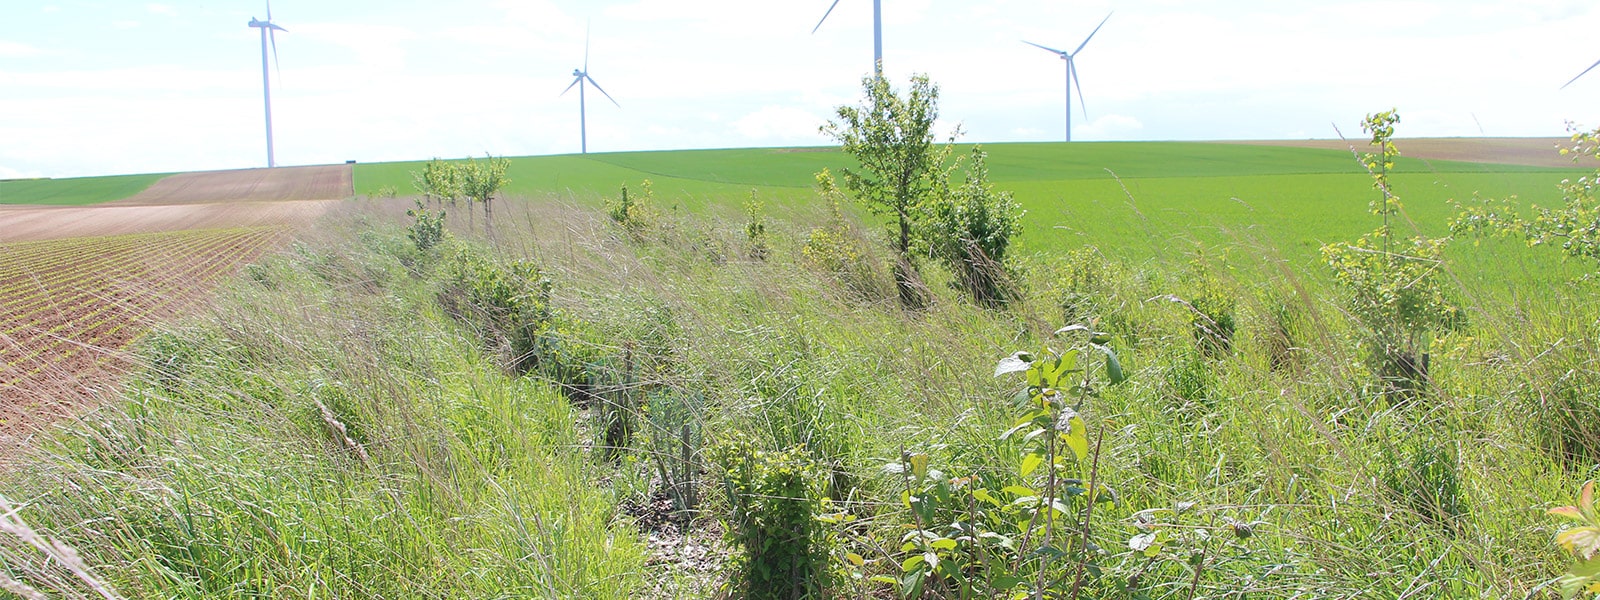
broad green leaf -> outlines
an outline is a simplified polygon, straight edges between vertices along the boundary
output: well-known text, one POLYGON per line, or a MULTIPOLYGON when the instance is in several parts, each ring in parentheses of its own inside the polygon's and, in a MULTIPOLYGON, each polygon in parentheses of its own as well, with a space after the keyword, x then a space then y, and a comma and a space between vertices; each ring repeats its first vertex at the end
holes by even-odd
POLYGON ((1569 529, 1558 534, 1556 538, 1557 543, 1583 560, 1588 560, 1600 552, 1600 527, 1590 526, 1569 529))
POLYGON ((909 573, 918 568, 925 560, 924 555, 919 553, 920 554, 914 554, 906 559, 901 564, 902 572, 909 573))
POLYGON ((931 542, 930 546, 935 549, 952 550, 956 548, 958 544, 956 540, 948 538, 939 538, 931 542))
POLYGON ((901 594, 903 598, 920 598, 922 594, 923 583, 925 579, 924 574, 920 571, 909 572, 905 574, 901 581, 901 594))
POLYGON ((977 499, 996 506, 1000 505, 1000 501, 993 496, 987 489, 977 488, 972 491, 972 496, 977 499))
POLYGON ((1080 461, 1084 460, 1087 456, 1088 452, 1088 443, 1086 426, 1080 416, 1072 416, 1069 420, 1070 430, 1066 432, 1064 441, 1069 446, 1080 461))
POLYGON ((916 453, 910 455, 909 460, 913 475, 919 479, 925 478, 928 472, 929 456, 924 453, 916 453))
POLYGON ((1012 355, 1001 360, 997 365, 994 374, 997 377, 1009 373, 1025 371, 1030 367, 1033 361, 1033 355, 1025 351, 1018 351, 1012 355))
POLYGON ((1019 475, 1025 477, 1037 469, 1043 461, 1044 457, 1035 453, 1029 453, 1023 457, 1019 470, 1019 475))
POLYGON ((1024 486, 1014 485, 1004 487, 1001 491, 1004 493, 1012 494, 1018 496, 1037 496, 1037 492, 1024 486))
POLYGON ((864 564, 864 558, 859 554, 852 552, 845 555, 846 560, 856 567, 862 567, 864 564))
POLYGON ((1106 362, 1105 366, 1107 377, 1112 384, 1119 384, 1126 380, 1126 378, 1117 356, 1109 347, 1103 345, 1095 344, 1094 347, 1104 353, 1106 357, 1106 362))

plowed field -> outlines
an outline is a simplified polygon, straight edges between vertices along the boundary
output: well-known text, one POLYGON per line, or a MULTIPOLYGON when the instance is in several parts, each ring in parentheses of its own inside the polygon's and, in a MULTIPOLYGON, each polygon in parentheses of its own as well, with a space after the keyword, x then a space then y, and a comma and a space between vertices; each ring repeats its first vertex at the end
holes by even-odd
POLYGON ((179 315, 207 297, 216 282, 286 240, 296 228, 306 227, 350 194, 351 168, 343 166, 245 170, 173 175, 130 198, 98 205, 70 207, 0 206, 0 465, 33 431, 96 403, 134 363, 125 350, 134 339, 160 321, 179 315))
POLYGON ((0 246, 0 398, 0 429, 16 435, 29 424, 48 421, 63 415, 94 394, 94 388, 132 365, 121 351, 134 337, 161 319, 171 317, 204 296, 216 280, 257 257, 280 240, 287 230, 279 226, 170 232, 8 244, 0 246))

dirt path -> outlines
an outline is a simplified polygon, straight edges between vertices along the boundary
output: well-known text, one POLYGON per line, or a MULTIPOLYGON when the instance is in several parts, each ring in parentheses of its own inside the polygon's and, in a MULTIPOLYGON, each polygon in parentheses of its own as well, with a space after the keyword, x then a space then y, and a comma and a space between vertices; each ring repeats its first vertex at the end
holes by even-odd
MULTIPOLYGON (((1561 168, 1569 168, 1575 166, 1570 158, 1559 155, 1557 148, 1571 141, 1567 137, 1551 138, 1406 138, 1393 140, 1404 156, 1429 160, 1445 160, 1561 168)), ((1348 140, 1280 140, 1219 142, 1269 146, 1349 150, 1353 144, 1358 152, 1366 151, 1366 140, 1353 138, 1348 140)))

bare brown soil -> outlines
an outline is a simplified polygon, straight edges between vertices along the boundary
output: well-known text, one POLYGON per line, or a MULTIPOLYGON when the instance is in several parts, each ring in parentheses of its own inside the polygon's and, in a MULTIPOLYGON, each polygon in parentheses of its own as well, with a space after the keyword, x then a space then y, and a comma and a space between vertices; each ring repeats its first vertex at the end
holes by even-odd
MULTIPOLYGON (((1426 160, 1444 160, 1560 168, 1574 167, 1571 157, 1561 156, 1556 149, 1571 141, 1567 138, 1398 138, 1394 142, 1404 156, 1426 160)), ((1348 150, 1354 147, 1357 152, 1367 152, 1367 139, 1340 140, 1336 139, 1317 140, 1277 140, 1222 142, 1253 145, 1348 150)))
POLYGON ((305 226, 342 201, 336 200, 303 200, 299 201, 240 201, 141 206, 116 204, 64 207, 24 206, 0 207, 0 243, 16 242, 233 227, 282 225, 305 226))
POLYGON ((325 200, 353 197, 353 168, 349 165, 322 166, 232 170, 177 174, 161 179, 139 194, 111 204, 140 206, 243 201, 325 200))
POLYGON ((80 207, 0 206, 0 468, 13 459, 38 431, 99 405, 102 399, 113 397, 122 374, 136 365, 125 349, 138 337, 162 321, 184 314, 206 298, 217 281, 286 240, 288 232, 309 226, 351 194, 351 167, 333 166, 207 172, 169 176, 134 197, 112 203, 80 207), (237 232, 230 236, 211 231, 221 229, 237 232), (252 227, 247 236, 236 233, 252 227))

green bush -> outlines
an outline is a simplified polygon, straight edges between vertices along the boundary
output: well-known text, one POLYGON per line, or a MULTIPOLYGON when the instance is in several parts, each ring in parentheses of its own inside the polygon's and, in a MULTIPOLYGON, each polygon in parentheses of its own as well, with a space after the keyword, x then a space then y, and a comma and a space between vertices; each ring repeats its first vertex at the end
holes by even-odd
POLYGON ((446 234, 444 227, 446 213, 443 209, 436 212, 428 209, 422 201, 418 199, 414 209, 409 209, 406 214, 414 218, 414 222, 407 227, 407 236, 413 243, 417 250, 424 252, 430 251, 444 241, 446 234))
POLYGON ((622 184, 618 199, 606 201, 606 211, 612 221, 622 226, 629 234, 637 237, 654 225, 659 218, 658 212, 654 205, 654 199, 651 181, 647 179, 641 183, 642 193, 630 195, 628 185, 622 184))
POLYGON ((816 520, 821 511, 825 475, 811 459, 805 448, 799 446, 778 452, 761 450, 747 440, 736 438, 712 447, 712 460, 721 470, 730 510, 726 531, 727 539, 743 551, 734 588, 736 596, 752 600, 794 600, 813 596, 820 597, 829 584, 824 535, 816 520))
POLYGON ((920 237, 929 247, 931 253, 956 275, 954 285, 971 296, 976 303, 988 307, 1003 306, 1017 297, 1018 293, 1012 280, 1008 251, 1012 242, 1021 232, 1021 223, 1024 212, 1008 192, 996 192, 990 184, 985 153, 976 145, 972 150, 964 181, 955 187, 947 179, 937 186, 938 193, 925 209, 919 222, 920 237))

